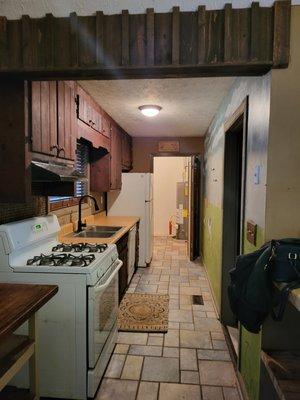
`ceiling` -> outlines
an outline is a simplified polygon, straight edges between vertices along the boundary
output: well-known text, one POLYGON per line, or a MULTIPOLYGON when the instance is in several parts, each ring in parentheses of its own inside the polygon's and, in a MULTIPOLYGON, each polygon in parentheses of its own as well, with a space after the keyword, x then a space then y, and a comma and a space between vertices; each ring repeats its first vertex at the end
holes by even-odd
POLYGON ((167 79, 150 79, 99 81, 79 81, 80 84, 120 126, 133 136, 159 137, 164 136, 188 136, 203 136, 207 130, 223 98, 233 83, 234 78, 228 77, 220 78, 189 78, 167 79), (163 107, 158 116, 149 118, 142 115, 138 108, 142 104, 156 104, 163 107))

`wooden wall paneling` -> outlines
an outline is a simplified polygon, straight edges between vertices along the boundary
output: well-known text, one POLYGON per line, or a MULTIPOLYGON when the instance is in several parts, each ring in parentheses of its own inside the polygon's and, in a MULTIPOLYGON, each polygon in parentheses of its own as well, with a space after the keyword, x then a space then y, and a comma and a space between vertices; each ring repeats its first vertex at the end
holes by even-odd
POLYGON ((42 152, 42 143, 41 134, 42 130, 41 121, 41 81, 34 81, 31 85, 31 150, 34 152, 42 152))
MULTIPOLYGON (((51 154, 50 131, 50 87, 49 82, 43 80, 40 84, 41 99, 40 110, 41 128, 40 132, 41 140, 41 152, 45 154, 51 154)), ((55 98, 56 101, 56 95, 55 98)))
POLYGON ((58 137, 58 133, 57 128, 58 126, 57 121, 58 123, 57 102, 57 82, 55 81, 48 81, 49 89, 49 97, 50 95, 49 104, 49 141, 50 151, 52 155, 56 155, 57 154, 54 146, 57 145, 58 137))
POLYGON ((128 66, 130 58, 129 55, 129 15, 128 10, 123 10, 122 13, 122 65, 128 66))
POLYGON ((15 69, 22 68, 22 29, 21 20, 17 21, 11 20, 7 20, 7 36, 8 50, 8 54, 7 63, 9 63, 9 67, 15 69))
POLYGON ((232 5, 230 4, 226 4, 224 8, 224 62, 231 62, 232 60, 232 29, 233 31, 232 23, 233 19, 232 14, 232 5))
POLYGON ((103 48, 104 36, 104 16, 102 11, 98 11, 97 13, 96 11, 96 41, 95 39, 96 45, 96 64, 101 65, 99 64, 104 64, 104 52, 103 48))
POLYGON ((146 54, 147 50, 146 41, 147 30, 146 25, 146 16, 143 14, 138 14, 129 16, 130 26, 130 61, 131 65, 142 66, 147 63, 146 54))
MULTIPOLYGON (((248 60, 250 55, 251 26, 251 9, 233 9, 231 13, 231 26, 230 31, 231 37, 230 50, 231 61, 240 62, 246 59, 248 60)), ((226 55, 226 46, 224 52, 224 59, 226 55)), ((225 18, 225 32, 226 30, 226 16, 225 18)), ((225 13, 226 15, 226 8, 225 13)))
POLYGON ((96 21, 95 17, 91 16, 78 17, 78 28, 79 46, 78 50, 79 56, 79 64, 82 66, 91 66, 96 64, 97 58, 97 50, 95 38, 96 36, 96 21))
MULTIPOLYGON (((79 63, 79 45, 78 24, 78 18, 76 13, 72 12, 70 15, 70 46, 71 44, 70 55, 71 59, 70 59, 72 67, 77 67, 79 63)), ((85 37, 84 35, 80 35, 80 40, 84 39, 85 37)))
POLYGON ((198 13, 194 12, 182 12, 180 20, 180 34, 181 38, 180 51, 180 64, 186 65, 190 65, 197 64, 198 48, 198 13))
MULTIPOLYGON (((173 7, 172 20, 172 64, 176 64, 175 65, 179 64, 180 54, 180 31, 182 27, 180 23, 180 8, 178 7, 173 7)), ((184 47, 184 42, 183 45, 184 47)))
POLYGON ((259 38, 259 58, 261 61, 266 60, 272 60, 273 56, 273 8, 261 7, 259 9, 259 24, 258 28, 260 33, 259 38))
POLYGON ((104 65, 111 65, 120 66, 122 62, 122 30, 121 15, 105 15, 104 18, 104 65))
POLYGON ((70 27, 69 18, 65 17, 66 18, 54 18, 55 23, 54 32, 54 40, 55 62, 55 68, 62 68, 67 65, 70 65, 71 56, 70 35, 70 27))
POLYGON ((206 11, 205 6, 199 6, 198 9, 197 22, 198 38, 197 36, 198 41, 197 56, 197 64, 202 64, 205 62, 206 58, 206 39, 205 41, 206 35, 206 11))
POLYGON ((32 46, 33 38, 32 40, 31 22, 31 18, 27 15, 23 15, 21 20, 22 26, 22 63, 24 68, 34 65, 33 58, 32 50, 32 46))
POLYGON ((146 20, 147 39, 146 43, 147 47, 147 58, 146 56, 147 65, 152 66, 154 65, 154 41, 155 43, 154 36, 154 10, 153 8, 149 8, 147 9, 146 20))
POLYGON ((273 52, 273 58, 274 66, 279 67, 286 67, 288 64, 290 56, 289 46, 290 40, 290 30, 286 30, 286 26, 290 26, 291 12, 291 2, 289 1, 284 2, 280 1, 275 1, 274 6, 274 29, 273 52))
POLYGON ((48 12, 45 17, 45 63, 46 67, 51 68, 55 67, 54 66, 55 61, 55 57, 54 55, 55 51, 54 46, 55 46, 54 39, 54 18, 52 14, 48 12))
POLYGON ((0 68, 6 67, 8 59, 7 60, 8 55, 7 48, 7 21, 6 17, 2 16, 0 16, 0 68))
POLYGON ((206 63, 213 63, 222 62, 224 58, 224 10, 217 10, 219 11, 211 10, 207 10, 206 13, 206 63))
POLYGON ((154 32, 155 42, 155 46, 154 50, 155 58, 155 65, 170 65, 172 62, 172 14, 168 13, 154 13, 155 28, 154 32))

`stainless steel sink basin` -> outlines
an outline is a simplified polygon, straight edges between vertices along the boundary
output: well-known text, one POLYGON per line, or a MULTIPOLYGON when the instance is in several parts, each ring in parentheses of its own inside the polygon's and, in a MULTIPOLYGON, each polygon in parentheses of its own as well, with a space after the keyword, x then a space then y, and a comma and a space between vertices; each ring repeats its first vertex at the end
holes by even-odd
POLYGON ((118 226, 102 226, 90 225, 92 226, 87 226, 84 230, 78 233, 74 232, 67 236, 75 237, 90 238, 109 238, 115 235, 122 227, 118 226))

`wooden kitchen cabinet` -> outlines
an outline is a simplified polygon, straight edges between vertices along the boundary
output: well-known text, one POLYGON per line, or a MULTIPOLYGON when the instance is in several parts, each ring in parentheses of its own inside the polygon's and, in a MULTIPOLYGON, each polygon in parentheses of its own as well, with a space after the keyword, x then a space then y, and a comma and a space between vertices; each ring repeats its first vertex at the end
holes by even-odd
POLYGON ((77 133, 76 100, 75 86, 74 82, 59 81, 57 85, 58 85, 58 157, 71 160, 75 160, 77 133))
POLYGON ((51 156, 57 156, 58 149, 58 145, 57 141, 58 137, 57 130, 57 81, 36 81, 31 83, 31 150, 36 153, 45 154, 51 156))
POLYGON ((117 126, 113 125, 111 129, 111 152, 110 175, 110 189, 113 190, 117 189, 121 189, 122 181, 121 177, 122 173, 122 139, 121 132, 117 126))
MULTIPOLYGON (((31 152, 41 154, 55 158, 75 161, 75 156, 77 133, 76 102, 75 104, 75 82, 57 81, 37 81, 31 83, 31 152)), ((33 159, 42 157, 33 154, 33 159)))
POLYGON ((125 171, 130 171, 132 168, 132 139, 130 135, 129 135, 124 131, 122 131, 122 170, 125 171))
POLYGON ((108 192, 110 189, 110 154, 102 155, 95 149, 91 149, 90 156, 90 190, 93 192, 108 192))
POLYGON ((118 253, 118 258, 124 263, 119 271, 119 303, 120 303, 125 293, 127 288, 128 272, 128 232, 120 238, 116 244, 117 245, 118 253))

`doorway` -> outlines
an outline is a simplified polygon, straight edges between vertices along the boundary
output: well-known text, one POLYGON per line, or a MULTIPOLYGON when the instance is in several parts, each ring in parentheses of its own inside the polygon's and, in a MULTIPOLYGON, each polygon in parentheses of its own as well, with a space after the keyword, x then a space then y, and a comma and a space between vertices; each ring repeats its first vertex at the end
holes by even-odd
POLYGON ((227 327, 236 359, 238 355, 238 327, 236 318, 232 312, 230 306, 227 291, 230 279, 229 271, 234 265, 237 256, 243 253, 244 230, 244 212, 246 155, 247 133, 247 98, 234 114, 232 118, 225 124, 225 141, 224 164, 223 208, 223 230, 222 253, 222 269, 221 322, 227 327))

